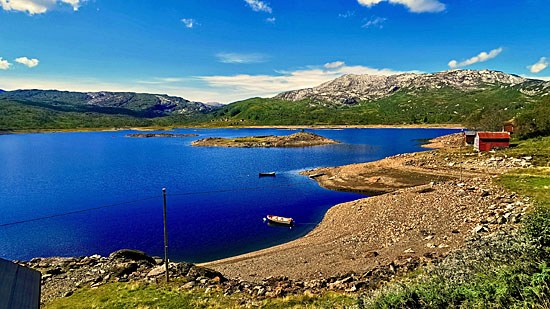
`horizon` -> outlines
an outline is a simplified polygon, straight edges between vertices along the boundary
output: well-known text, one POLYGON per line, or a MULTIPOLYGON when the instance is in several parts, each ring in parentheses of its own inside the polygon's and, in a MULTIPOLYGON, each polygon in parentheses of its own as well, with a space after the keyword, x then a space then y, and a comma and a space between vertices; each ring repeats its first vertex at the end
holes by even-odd
POLYGON ((517 3, 512 1, 452 3, 448 0, 359 0, 316 2, 309 0, 299 2, 285 1, 236 0, 220 3, 212 0, 180 2, 176 1, 151 2, 143 1, 128 6, 124 1, 50 0, 12 0, 0 2, 0 26, 11 31, 2 34, 0 53, 0 90, 42 89, 88 92, 128 92, 162 94, 181 97, 192 101, 229 103, 253 97, 271 97, 281 92, 313 87, 344 75, 353 74, 389 75, 412 72, 418 73, 447 71, 454 69, 492 70, 534 79, 550 80, 548 51, 550 46, 545 30, 550 24, 545 16, 550 4, 542 0, 517 3), (519 13, 529 19, 517 19, 519 13))

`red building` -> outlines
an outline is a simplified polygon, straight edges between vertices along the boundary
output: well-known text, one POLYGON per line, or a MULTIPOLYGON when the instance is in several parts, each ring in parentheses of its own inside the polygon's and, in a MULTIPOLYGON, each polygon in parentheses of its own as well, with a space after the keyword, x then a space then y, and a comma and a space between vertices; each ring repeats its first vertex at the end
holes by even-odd
POLYGON ((489 151, 495 148, 508 148, 510 145, 510 134, 507 132, 478 132, 475 138, 474 145, 475 148, 480 151, 489 151))

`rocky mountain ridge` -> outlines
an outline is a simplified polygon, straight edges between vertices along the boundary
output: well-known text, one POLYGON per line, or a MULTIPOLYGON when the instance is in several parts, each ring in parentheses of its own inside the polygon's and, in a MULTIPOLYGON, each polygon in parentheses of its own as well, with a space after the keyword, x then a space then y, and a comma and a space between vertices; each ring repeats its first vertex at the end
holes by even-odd
POLYGON ((156 94, 125 92, 75 92, 52 90, 20 90, 1 92, 0 99, 6 99, 28 101, 38 103, 45 107, 52 106, 72 106, 80 109, 88 107, 95 108, 100 108, 123 109, 143 113, 149 116, 184 115, 209 112, 213 107, 203 103, 191 101, 180 97, 169 96, 164 94, 156 94))
POLYGON ((291 101, 300 101, 308 98, 317 101, 326 101, 339 104, 353 104, 363 101, 370 101, 389 96, 400 90, 411 92, 448 87, 467 92, 487 89, 491 87, 515 87, 522 93, 530 96, 550 94, 550 82, 526 78, 511 74, 507 74, 499 71, 481 70, 460 70, 456 69, 442 72, 421 74, 407 73, 386 76, 378 75, 345 75, 315 87, 285 92, 278 95, 273 98, 291 101))

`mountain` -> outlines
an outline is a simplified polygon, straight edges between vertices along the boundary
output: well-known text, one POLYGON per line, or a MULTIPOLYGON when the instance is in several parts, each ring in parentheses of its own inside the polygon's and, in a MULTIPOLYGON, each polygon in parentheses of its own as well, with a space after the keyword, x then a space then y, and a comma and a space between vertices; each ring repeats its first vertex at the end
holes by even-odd
POLYGON ((14 90, 0 93, 0 99, 15 100, 23 104, 36 105, 42 107, 67 111, 86 112, 84 111, 118 114, 125 114, 144 117, 157 117, 171 115, 190 115, 200 113, 206 113, 213 109, 210 106, 199 102, 193 102, 179 97, 175 97, 161 94, 154 94, 123 92, 73 92, 53 90, 14 90))
POLYGON ((322 84, 316 87, 286 92, 279 94, 274 98, 292 101, 297 101, 308 99, 343 104, 353 104, 363 101, 371 101, 389 96, 400 90, 413 94, 422 92, 431 89, 441 89, 447 87, 463 92, 481 91, 497 87, 503 88, 512 87, 524 94, 534 96, 550 92, 550 82, 525 78, 497 71, 483 70, 479 71, 471 70, 451 70, 442 72, 423 74, 407 73, 387 76, 373 75, 345 75, 334 80, 322 84))
POLYGON ((437 73, 421 74, 407 73, 388 76, 362 75, 346 75, 312 88, 285 92, 269 99, 253 98, 223 106, 212 112, 214 116, 213 122, 219 125, 324 125, 351 124, 355 125, 372 124, 438 124, 447 123, 462 124, 472 128, 491 130, 500 130, 503 122, 515 118, 523 120, 523 127, 534 132, 544 131, 547 126, 545 121, 541 120, 550 106, 550 82, 526 78, 497 71, 451 70, 437 73))
POLYGON ((108 127, 147 126, 167 126, 187 124, 191 122, 201 121, 214 107, 198 102, 193 102, 182 98, 160 94, 154 94, 123 92, 74 92, 51 90, 18 90, 12 91, 0 92, 0 130, 45 129, 103 128, 108 127))

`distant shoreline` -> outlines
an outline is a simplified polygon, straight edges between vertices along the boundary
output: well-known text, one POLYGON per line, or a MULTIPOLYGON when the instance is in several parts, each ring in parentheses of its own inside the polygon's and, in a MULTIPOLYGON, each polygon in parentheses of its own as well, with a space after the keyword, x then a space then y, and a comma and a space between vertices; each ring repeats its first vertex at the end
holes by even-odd
POLYGON ((341 129, 364 128, 404 128, 427 129, 461 129, 466 128, 460 124, 402 124, 400 125, 271 125, 261 126, 257 125, 249 126, 214 126, 210 127, 204 126, 192 126, 170 127, 136 127, 114 128, 83 128, 61 129, 36 129, 14 130, 6 130, 0 131, 0 135, 17 134, 44 133, 64 133, 87 132, 106 132, 129 131, 170 131, 180 129, 297 129, 341 129))

